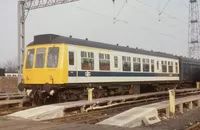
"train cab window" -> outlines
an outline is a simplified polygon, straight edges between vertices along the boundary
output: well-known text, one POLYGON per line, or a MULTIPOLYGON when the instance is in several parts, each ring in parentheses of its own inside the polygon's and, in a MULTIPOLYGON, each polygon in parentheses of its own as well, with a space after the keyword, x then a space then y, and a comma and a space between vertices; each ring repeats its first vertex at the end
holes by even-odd
POLYGON ((161 62, 162 64, 162 72, 167 72, 167 61, 163 61, 161 62))
POLYGON ((118 57, 116 56, 114 56, 114 67, 117 68, 118 68, 118 57))
POLYGON ((99 69, 102 70, 110 70, 110 55, 108 54, 99 53, 99 69))
POLYGON ((74 65, 74 52, 70 52, 69 50, 69 65, 74 65))
POLYGON ((152 72, 156 71, 154 69, 154 60, 151 60, 151 72, 152 72))
POLYGON ((131 71, 131 58, 130 57, 122 56, 122 61, 123 71, 131 71))
POLYGON ((143 59, 143 72, 150 72, 149 68, 150 69, 149 63, 149 59, 143 59))
POLYGON ((36 52, 36 59, 35 68, 44 68, 45 60, 46 52, 46 48, 38 48, 36 52))
POLYGON ((94 70, 94 53, 93 52, 89 52, 81 51, 81 69, 84 70, 94 70))
POLYGON ((59 52, 59 48, 57 47, 50 47, 48 50, 47 66, 49 68, 56 68, 58 65, 59 52))
POLYGON ((141 62, 140 58, 133 57, 133 71, 135 71, 140 72, 141 70, 141 62))
POLYGON ((26 65, 26 69, 29 69, 33 67, 34 57, 34 49, 29 49, 27 53, 26 65))
POLYGON ((168 62, 168 71, 171 73, 173 73, 173 62, 168 62))

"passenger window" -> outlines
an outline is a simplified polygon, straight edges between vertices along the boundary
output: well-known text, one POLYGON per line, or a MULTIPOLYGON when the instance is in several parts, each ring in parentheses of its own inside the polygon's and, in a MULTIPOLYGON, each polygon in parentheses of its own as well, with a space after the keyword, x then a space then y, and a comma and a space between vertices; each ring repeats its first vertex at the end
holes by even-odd
POLYGON ((46 49, 47 48, 38 48, 36 54, 36 61, 35 68, 44 68, 45 61, 46 49))
POLYGON ((151 60, 151 72, 154 72, 154 60, 151 60))
POLYGON ((81 54, 81 66, 82 70, 94 70, 94 56, 93 52, 86 52, 82 51, 81 54))
POLYGON ((99 69, 102 70, 110 70, 110 55, 108 54, 99 53, 99 69))
POLYGON ((123 56, 122 59, 123 71, 131 71, 131 62, 130 57, 123 56))
POLYGON ((69 50, 69 65, 74 65, 74 52, 70 52, 69 50))
POLYGON ((59 48, 57 47, 50 47, 48 50, 48 56, 47 60, 48 58, 47 63, 47 67, 50 68, 56 68, 58 64, 59 52, 59 48))
POLYGON ((150 71, 149 68, 150 70, 149 65, 149 59, 143 59, 143 72, 149 72, 150 71))
POLYGON ((115 68, 118 68, 118 57, 116 56, 114 56, 114 64, 115 68))
POLYGON ((134 56, 133 61, 133 71, 141 71, 141 65, 140 58, 135 58, 134 56))
POLYGON ((33 68, 34 56, 34 51, 36 50, 32 49, 29 49, 27 53, 26 65, 26 69, 28 69, 33 68))

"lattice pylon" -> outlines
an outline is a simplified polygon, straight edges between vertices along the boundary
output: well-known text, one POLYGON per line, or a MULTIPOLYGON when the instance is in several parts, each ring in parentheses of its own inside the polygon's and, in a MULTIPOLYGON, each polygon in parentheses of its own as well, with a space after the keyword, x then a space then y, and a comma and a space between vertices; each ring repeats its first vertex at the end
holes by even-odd
POLYGON ((200 44, 199 40, 200 42, 199 36, 200 32, 199 28, 200 30, 199 14, 199 7, 198 9, 199 1, 197 0, 189 0, 189 24, 188 39, 189 37, 188 42, 188 54, 190 58, 194 58, 199 59, 200 57, 200 44))

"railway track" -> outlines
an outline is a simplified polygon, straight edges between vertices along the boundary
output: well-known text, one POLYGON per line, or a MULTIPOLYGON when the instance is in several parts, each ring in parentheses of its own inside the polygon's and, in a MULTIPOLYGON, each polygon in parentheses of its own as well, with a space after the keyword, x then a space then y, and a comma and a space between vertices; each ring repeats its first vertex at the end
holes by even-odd
POLYGON ((2 116, 13 113, 18 111, 23 110, 30 108, 32 108, 28 106, 27 108, 27 106, 25 107, 22 106, 23 102, 24 95, 17 93, 1 93, 0 96, 0 116, 2 116))
MULTIPOLYGON (((151 98, 147 99, 137 100, 137 101, 130 103, 132 104, 121 105, 109 108, 96 110, 88 112, 81 113, 75 114, 70 113, 67 115, 61 118, 57 118, 48 120, 44 120, 44 121, 55 122, 74 123, 81 123, 90 124, 94 124, 101 121, 105 119, 113 116, 129 109, 133 107, 134 107, 147 104, 154 103, 158 101, 158 99, 153 98, 149 99, 151 98)), ((160 97, 160 101, 165 99, 167 97, 162 97, 162 100, 160 97)))
MULTIPOLYGON (((53 122, 57 122, 72 123, 81 123, 90 124, 94 124, 108 118, 125 111, 138 106, 145 105, 162 101, 168 99, 168 95, 164 95, 166 94, 157 96, 153 95, 150 97, 146 98, 138 99, 120 104, 111 107, 100 109, 95 109, 88 112, 78 113, 68 113, 64 116, 65 117, 46 120, 43 121, 53 122)), ((198 94, 200 93, 200 91, 193 91, 189 92, 181 92, 177 94, 176 93, 176 98, 198 94)))
POLYGON ((21 99, 25 96, 24 95, 17 93, 1 93, 0 96, 0 101, 5 100, 10 100, 17 99, 21 99))
POLYGON ((14 113, 15 112, 28 109, 33 107, 22 107, 16 106, 14 107, 8 108, 4 108, 0 109, 0 116, 3 116, 14 113))
POLYGON ((186 129, 187 130, 200 130, 200 123, 198 121, 198 123, 186 129))

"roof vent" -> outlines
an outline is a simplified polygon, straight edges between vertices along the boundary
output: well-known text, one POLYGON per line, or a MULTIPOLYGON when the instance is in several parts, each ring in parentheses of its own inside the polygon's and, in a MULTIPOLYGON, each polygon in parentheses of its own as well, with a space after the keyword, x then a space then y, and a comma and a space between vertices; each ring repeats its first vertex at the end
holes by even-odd
POLYGON ((129 48, 128 44, 127 47, 129 48))
POLYGON ((84 39, 88 41, 88 38, 84 39))
POLYGON ((116 45, 119 46, 119 44, 116 45))
POLYGON ((72 38, 71 34, 69 37, 72 38))

